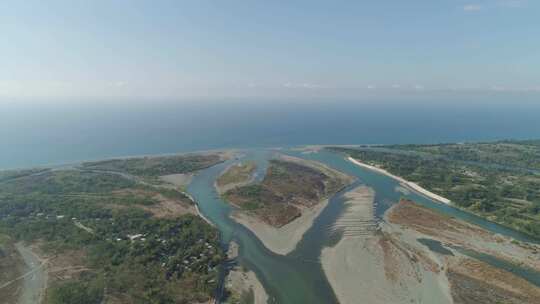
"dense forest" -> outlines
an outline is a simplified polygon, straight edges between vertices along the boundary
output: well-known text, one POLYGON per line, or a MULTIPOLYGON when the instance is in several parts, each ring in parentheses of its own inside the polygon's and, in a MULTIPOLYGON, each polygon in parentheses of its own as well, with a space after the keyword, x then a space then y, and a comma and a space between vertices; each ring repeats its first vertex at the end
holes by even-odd
POLYGON ((538 141, 502 141, 504 142, 469 144, 417 145, 400 145, 369 147, 363 147, 358 149, 342 148, 332 148, 333 150, 345 153, 363 162, 380 167, 394 174, 416 183, 429 190, 450 199, 457 206, 540 239, 540 173, 534 169, 540 168, 540 146, 538 141))
MULTIPOLYGON (((67 257, 77 252, 82 264, 78 266, 83 270, 67 280, 51 278, 46 294, 46 303, 101 303, 105 301, 113 303, 198 303, 208 301, 215 291, 221 264, 225 256, 221 247, 217 230, 195 215, 187 214, 165 217, 157 217, 143 208, 161 203, 155 197, 163 197, 179 204, 193 204, 186 195, 177 190, 138 182, 119 174, 90 170, 84 167, 70 170, 13 171, 0 175, 5 177, 0 183, 0 235, 6 235, 15 241, 38 246, 47 257, 67 257)), ((175 164, 184 172, 199 166, 175 164)), ((140 171, 142 175, 155 174, 152 168, 149 172, 140 171)), ((168 173, 177 171, 166 169, 168 173)))

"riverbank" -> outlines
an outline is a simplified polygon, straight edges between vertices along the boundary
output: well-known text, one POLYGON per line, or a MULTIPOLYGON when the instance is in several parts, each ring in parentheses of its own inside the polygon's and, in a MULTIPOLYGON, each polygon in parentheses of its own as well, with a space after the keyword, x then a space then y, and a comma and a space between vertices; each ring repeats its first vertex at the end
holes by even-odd
POLYGON ((436 194, 426 189, 415 183, 406 180, 401 177, 392 174, 384 169, 361 162, 351 157, 347 157, 348 160, 354 164, 362 167, 390 177, 396 180, 401 184, 406 187, 423 195, 436 201, 446 204, 451 204, 450 200, 446 198, 436 194))
POLYGON ((301 216, 297 218, 293 221, 279 228, 271 226, 257 218, 241 211, 235 211, 231 213, 231 218, 244 226, 254 233, 264 246, 276 254, 285 255, 293 251, 302 238, 306 231, 312 226, 314 221, 328 204, 328 198, 313 207, 303 209, 301 216))
MULTIPOLYGON (((237 265, 235 265, 229 272, 225 279, 225 287, 229 297, 225 300, 224 304, 250 303, 255 304, 267 304, 268 298, 268 294, 254 272, 237 265)), ((229 248, 227 253, 227 257, 230 262, 233 262, 238 257, 239 251, 239 244, 232 240, 229 244, 229 248)))
POLYGON ((522 304, 534 303, 540 298, 539 271, 540 262, 539 247, 533 244, 529 244, 516 242, 509 238, 494 234, 474 225, 441 214, 407 200, 403 200, 388 210, 385 216, 386 223, 383 227, 384 231, 400 242, 405 249, 415 248, 417 256, 431 259, 439 279, 440 285, 449 291, 454 303, 470 303, 487 304, 500 302, 522 304), (513 265, 510 267, 500 267, 504 264, 513 265))

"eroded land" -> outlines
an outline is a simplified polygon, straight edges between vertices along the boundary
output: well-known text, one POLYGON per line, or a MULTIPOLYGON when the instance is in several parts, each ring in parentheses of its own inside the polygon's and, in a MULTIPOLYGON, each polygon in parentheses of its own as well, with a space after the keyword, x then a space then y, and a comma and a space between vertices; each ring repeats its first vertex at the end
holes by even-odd
POLYGON ((344 235, 335 246, 323 250, 321 258, 323 268, 341 304, 356 303, 502 303, 539 303, 540 295, 540 288, 524 278, 466 254, 462 250, 474 251, 520 267, 527 267, 536 271, 540 270, 540 248, 536 245, 517 242, 505 237, 491 233, 478 227, 440 214, 409 201, 403 200, 389 210, 385 216, 385 221, 377 224, 371 222, 373 211, 373 191, 366 187, 360 187, 346 194, 348 208, 335 225, 344 235))
MULTIPOLYGON (((235 265, 229 272, 225 282, 226 294, 224 303, 229 304, 266 304, 268 301, 268 295, 254 272, 248 270, 241 266, 235 265)), ((238 245, 233 241, 230 246, 227 256, 232 261, 238 256, 238 245)))
POLYGON ((362 147, 358 149, 344 148, 332 148, 332 150, 343 152, 363 163, 379 168, 424 188, 451 201, 453 205, 488 219, 525 233, 537 239, 540 235, 540 141, 501 141, 489 143, 446 144, 434 145, 401 145, 370 147, 362 147))
POLYGON ((0 294, 11 303, 27 303, 30 296, 30 303, 201 303, 211 301, 218 279, 218 265, 226 258, 219 245, 219 233, 197 215, 194 202, 173 183, 162 181, 162 175, 190 174, 224 160, 224 154, 190 155, 120 160, 87 163, 69 170, 33 170, 2 172, 0 183, 0 234, 2 238, 0 248, 0 294), (45 283, 40 285, 36 281, 45 283))
POLYGON ((328 198, 347 185, 352 182, 353 178, 317 162, 286 156, 282 156, 278 159, 271 160, 265 176, 262 182, 234 188, 222 194, 224 198, 238 209, 233 214, 234 219, 254 232, 267 248, 279 254, 286 254, 292 251, 318 215, 327 204, 328 198))
POLYGON ((254 181, 255 176, 256 164, 253 162, 247 161, 249 162, 242 162, 234 164, 228 167, 217 179, 215 183, 215 186, 219 194, 223 194, 232 189, 248 185, 249 184, 254 181))

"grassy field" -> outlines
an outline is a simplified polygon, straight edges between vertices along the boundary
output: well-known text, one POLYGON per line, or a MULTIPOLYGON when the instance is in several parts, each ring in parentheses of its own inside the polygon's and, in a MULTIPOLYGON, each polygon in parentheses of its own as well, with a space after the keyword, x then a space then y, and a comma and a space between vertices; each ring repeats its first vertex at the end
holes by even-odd
MULTIPOLYGON (((49 287, 46 293, 46 303, 100 303, 104 301, 114 303, 197 303, 206 302, 212 297, 218 281, 219 267, 225 256, 220 246, 217 230, 195 215, 182 212, 172 212, 163 216, 163 207, 158 214, 152 211, 165 204, 189 209, 193 202, 180 191, 137 181, 119 174, 97 171, 98 165, 75 170, 51 170, 34 174, 10 172, 9 177, 0 182, 0 236, 7 236, 14 241, 24 241, 39 248, 38 253, 61 264, 57 268, 74 269, 65 276, 59 275, 67 271, 63 270, 49 278, 49 287)), ((195 165, 179 165, 176 160, 172 163, 168 160, 163 163, 152 161, 152 165, 144 169, 124 169, 132 173, 139 173, 141 178, 163 172, 168 173, 189 172, 216 162, 218 157, 204 157, 205 161, 195 165)), ((4 253, 7 238, 1 238, 0 263, 12 263, 4 253)), ((9 273, 3 270, 2 280, 9 273)))
POLYGON ((540 146, 537 141, 505 141, 496 143, 427 145, 396 145, 384 147, 391 150, 332 148, 333 150, 345 153, 363 162, 380 167, 394 174, 416 183, 429 190, 450 199, 455 205, 493 221, 500 223, 538 238, 540 234, 540 174, 534 171, 540 164, 540 146))

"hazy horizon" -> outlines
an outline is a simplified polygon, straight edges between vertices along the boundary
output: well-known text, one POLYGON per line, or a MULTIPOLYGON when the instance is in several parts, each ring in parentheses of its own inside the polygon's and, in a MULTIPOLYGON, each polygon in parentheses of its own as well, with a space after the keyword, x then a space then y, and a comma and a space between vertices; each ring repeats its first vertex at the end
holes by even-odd
POLYGON ((324 1, 300 1, 293 3, 250 1, 157 1, 3 1, 0 5, 1 34, 0 53, 0 96, 13 101, 54 98, 171 99, 210 98, 364 98, 406 95, 438 94, 448 98, 462 94, 487 94, 507 92, 540 95, 540 45, 537 36, 540 2, 524 0, 492 0, 432 2, 421 1, 332 3, 324 1))

